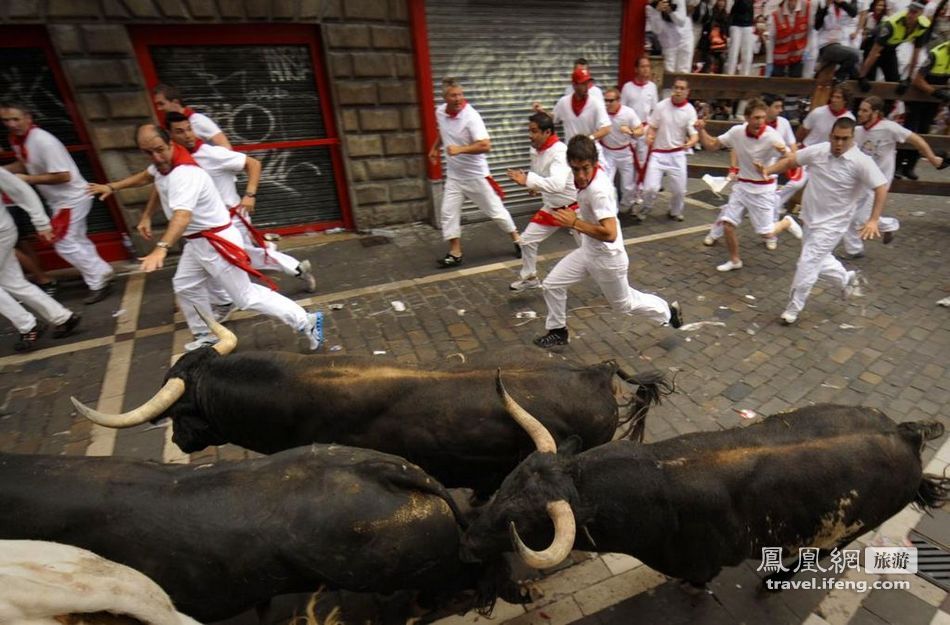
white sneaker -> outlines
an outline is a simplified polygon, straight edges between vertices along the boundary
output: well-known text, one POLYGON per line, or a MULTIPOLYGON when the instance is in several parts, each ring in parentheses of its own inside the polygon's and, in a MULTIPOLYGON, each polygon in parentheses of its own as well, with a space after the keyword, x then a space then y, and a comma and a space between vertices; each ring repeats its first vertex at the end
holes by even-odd
POLYGON ((721 264, 716 267, 717 271, 724 272, 740 269, 744 266, 742 260, 736 261, 729 260, 722 264, 721 264))
POLYGON ((772 251, 777 249, 777 238, 770 238, 765 240, 765 246, 767 250, 772 251))
POLYGON ((323 313, 318 311, 307 315, 308 321, 308 325, 306 329, 307 336, 310 343, 310 350, 314 351, 319 349, 324 341, 323 326, 323 322, 324 318, 323 313))
POLYGON ((845 299, 853 297, 863 297, 864 293, 862 287, 866 282, 860 272, 856 270, 852 270, 847 272, 848 279, 843 289, 843 296, 845 299))
POLYGON ((797 314, 785 311, 780 316, 780 320, 783 325, 792 325, 797 322, 798 318, 797 314))
POLYGON ((521 279, 511 283, 509 287, 511 291, 521 292, 530 289, 541 288, 541 283, 537 277, 529 277, 531 278, 521 279))
POLYGON ((704 238, 703 243, 703 245, 707 246, 711 246, 715 245, 718 239, 711 236, 712 235, 708 235, 704 238))
POLYGON ((306 290, 311 293, 316 291, 316 279, 312 272, 311 262, 305 259, 299 263, 297 270, 297 278, 304 281, 306 285, 306 290))
POLYGON ((794 218, 790 215, 786 215, 782 220, 788 224, 787 230, 797 239, 803 239, 803 232, 802 228, 794 218))
POLYGON ((203 347, 207 347, 212 346, 219 341, 218 337, 209 333, 202 333, 194 336, 194 340, 185 344, 183 349, 187 352, 195 351, 203 347))

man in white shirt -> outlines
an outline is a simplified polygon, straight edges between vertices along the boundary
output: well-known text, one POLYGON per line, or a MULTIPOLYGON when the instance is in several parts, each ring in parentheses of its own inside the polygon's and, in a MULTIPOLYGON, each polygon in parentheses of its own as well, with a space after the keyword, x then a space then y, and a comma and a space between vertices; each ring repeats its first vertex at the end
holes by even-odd
POLYGON ((809 183, 805 188, 801 218, 805 226, 803 245, 792 284, 789 303, 780 318, 783 325, 795 324, 818 277, 825 278, 840 288, 846 298, 853 293, 858 281, 857 271, 847 271, 832 253, 848 228, 859 201, 863 201, 866 191, 873 190, 874 197, 872 213, 861 233, 863 239, 879 237, 877 222, 883 211, 887 195, 887 180, 870 157, 860 151, 854 143, 855 120, 848 118, 841 118, 834 122, 830 135, 830 142, 813 144, 768 166, 758 163, 757 168, 765 177, 798 166, 811 166, 809 183))
POLYGON ((0 104, 0 117, 10 132, 10 141, 18 159, 5 167, 28 184, 36 185, 52 213, 53 247, 60 256, 78 270, 90 291, 84 302, 88 305, 101 301, 109 294, 114 273, 110 265, 104 261, 87 235, 86 219, 92 207, 93 200, 86 190, 87 184, 65 147, 56 137, 34 124, 32 114, 25 105, 14 103, 0 104))
POLYGON ((691 21, 688 16, 686 0, 660 0, 647 3, 647 16, 661 44, 666 72, 689 73, 692 68, 692 61, 695 44, 691 21))
MULTIPOLYGON (((588 92, 591 97, 597 98, 603 100, 603 93, 600 87, 595 84, 593 78, 588 79, 588 92)), ((588 73, 590 76, 589 63, 585 57, 578 57, 574 62, 572 72, 581 69, 588 73)), ((564 95, 571 95, 574 91, 572 83, 565 88, 564 95)))
POLYGON ((629 315, 641 315, 655 322, 678 328, 682 325, 682 312, 677 301, 670 305, 658 296, 637 291, 629 285, 627 275, 629 261, 619 226, 615 196, 612 186, 597 165, 597 152, 595 143, 588 136, 578 135, 568 143, 567 157, 577 191, 578 211, 562 208, 553 211, 554 219, 560 227, 569 228, 580 234, 581 245, 558 262, 543 283, 545 301, 548 311, 545 323, 547 334, 536 338, 533 343, 545 349, 569 343, 569 332, 566 326, 566 304, 568 287, 585 279, 589 275, 595 280, 609 303, 616 312, 629 315))
MULTIPOLYGON (((621 91, 621 103, 633 109, 641 121, 645 131, 649 118, 659 101, 656 84, 652 80, 652 65, 648 56, 642 56, 636 63, 636 74, 633 80, 624 84, 621 91)), ((635 176, 635 181, 638 191, 637 203, 640 203, 639 192, 643 185, 648 155, 648 147, 644 136, 633 141, 633 153, 635 176)))
POLYGON ((611 87, 604 93, 604 100, 611 125, 609 133, 600 140, 603 157, 602 165, 607 178, 612 183, 619 172, 621 189, 620 210, 624 212, 631 212, 637 199, 637 187, 635 177, 633 154, 635 149, 634 140, 644 134, 641 120, 634 110, 621 104, 620 88, 611 87))
MULTIPOLYGON (((571 75, 573 89, 572 93, 562 96, 556 103, 551 115, 555 123, 562 122, 564 131, 564 140, 569 143, 574 136, 581 134, 586 135, 596 142, 603 138, 610 130, 610 123, 602 97, 591 97, 589 89, 591 78, 589 72, 583 68, 576 68, 571 75)), ((537 101, 533 103, 534 112, 547 113, 537 101)))
MULTIPOLYGON (((136 137, 140 150, 150 158, 151 164, 144 174, 155 181, 169 225, 153 251, 142 259, 141 268, 146 273, 162 268, 169 248, 183 236, 189 240, 180 257, 173 281, 173 289, 179 301, 179 307, 195 339, 185 349, 189 351, 214 344, 217 340, 196 310, 209 311, 208 284, 212 280, 224 290, 239 309, 250 310, 276 318, 308 338, 311 350, 317 350, 323 342, 323 314, 319 312, 309 314, 293 301, 263 286, 252 283, 248 274, 263 279, 262 274, 253 268, 243 246, 241 235, 231 223, 230 216, 211 178, 194 160, 184 147, 172 142, 166 130, 148 123, 137 128, 136 137)), ((143 174, 137 174, 110 185, 114 191, 136 185, 143 174)))
POLYGON ((560 208, 577 210, 576 194, 571 171, 566 161, 567 146, 555 134, 553 118, 544 113, 535 113, 529 117, 529 132, 531 165, 528 174, 519 169, 508 170, 507 174, 510 179, 533 193, 542 195, 542 208, 537 211, 521 235, 521 246, 523 254, 519 280, 509 284, 512 291, 520 292, 530 288, 540 288, 541 284, 537 277, 536 265, 538 245, 559 230, 560 226, 554 218, 554 212, 560 208))
POLYGON ((649 118, 646 139, 649 150, 643 188, 644 205, 638 219, 651 210, 658 194, 663 176, 667 175, 667 187, 671 194, 669 219, 683 222, 687 176, 687 154, 698 141, 698 135, 695 125, 697 118, 696 110, 688 101, 689 86, 685 79, 676 79, 672 85, 671 97, 660 101, 649 118))
POLYGON ((0 167, 0 314, 10 320, 19 334, 19 339, 14 345, 14 351, 23 352, 32 349, 46 329, 46 325, 38 320, 24 305, 33 309, 47 322, 55 325, 54 338, 62 338, 72 333, 80 322, 80 317, 64 307, 37 286, 27 281, 13 251, 18 235, 14 221, 3 203, 4 194, 28 214, 40 238, 50 242, 53 237, 51 225, 39 198, 30 186, 5 169, 0 167))
POLYGON ((461 210, 465 199, 470 200, 505 233, 509 234, 514 244, 516 256, 521 257, 520 237, 510 214, 502 203, 504 192, 490 174, 486 155, 491 149, 490 137, 480 114, 465 100, 462 85, 454 78, 443 79, 443 103, 436 108, 436 118, 440 132, 428 154, 431 163, 438 163, 440 146, 444 146, 447 165, 441 210, 441 223, 443 239, 449 242, 449 252, 437 263, 444 269, 462 264, 461 227, 461 210))
MULTIPOLYGON (((884 101, 875 95, 864 99, 859 106, 858 115, 859 124, 855 132, 855 145, 864 153, 871 157, 878 166, 888 183, 889 188, 894 176, 896 164, 897 144, 908 143, 918 150, 936 169, 943 169, 949 164, 947 158, 937 156, 921 136, 888 119, 883 119, 884 101)), ((864 257, 864 247, 860 232, 870 217, 874 198, 869 192, 859 204, 850 226, 843 239, 845 253, 838 256, 850 260, 864 257)), ((889 245, 900 225, 896 218, 881 215, 877 226, 882 234, 882 242, 889 245)))
POLYGON ((178 88, 171 85, 159 84, 153 90, 153 100, 157 109, 164 113, 176 112, 185 115, 189 120, 196 135, 205 142, 231 149, 231 144, 227 136, 214 121, 204 114, 194 111, 191 107, 184 105, 181 93, 178 88))
MULTIPOLYGON (((716 267, 718 271, 725 272, 743 268, 743 263, 739 254, 739 246, 736 229, 742 220, 743 213, 747 212, 756 233, 762 237, 767 249, 774 250, 777 242, 774 214, 776 181, 774 177, 763 178, 758 172, 755 163, 771 164, 789 151, 784 141, 777 131, 766 124, 767 106, 763 100, 753 99, 746 106, 746 123, 732 128, 718 137, 712 137, 706 132, 703 121, 697 122, 700 139, 705 150, 715 151, 725 147, 733 150, 738 162, 738 174, 727 205, 720 214, 717 223, 722 225, 730 258, 724 263, 716 267)), ((801 237, 800 227, 789 215, 788 219, 793 234, 801 237)))

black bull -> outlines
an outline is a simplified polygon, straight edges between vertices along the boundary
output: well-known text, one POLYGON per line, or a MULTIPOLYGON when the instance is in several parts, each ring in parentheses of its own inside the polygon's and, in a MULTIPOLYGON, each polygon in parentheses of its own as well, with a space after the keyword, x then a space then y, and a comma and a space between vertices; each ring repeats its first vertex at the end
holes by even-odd
POLYGON ((940 422, 895 423, 873 408, 818 405, 772 416, 746 428, 686 435, 643 446, 619 440, 579 454, 534 452, 507 478, 492 500, 477 515, 463 537, 463 559, 491 558, 511 540, 528 563, 542 569, 567 556, 571 548, 630 554, 661 573, 700 585, 712 579, 725 566, 739 565, 745 559, 761 557, 762 547, 782 547, 784 555, 795 555, 802 547, 836 548, 873 529, 911 503, 923 508, 940 506, 946 501, 950 479, 923 475, 920 454, 924 441, 943 435, 940 422), (542 551, 533 551, 518 539, 514 526, 530 545, 551 545, 542 551), (574 545, 574 522, 583 529, 574 545), (552 521, 568 532, 552 531, 552 521), (559 505, 566 511, 560 519, 555 508, 559 505))
MULTIPOLYGON (((232 443, 260 453, 271 453, 312 443, 335 443, 393 453, 419 465, 447 487, 469 487, 487 497, 533 448, 533 444, 505 410, 495 390, 496 367, 502 364, 507 385, 519 400, 538 415, 558 441, 577 435, 585 449, 610 441, 620 424, 628 424, 630 437, 642 437, 643 423, 649 405, 657 402, 668 387, 659 371, 632 375, 622 372, 614 361, 585 366, 545 358, 521 356, 509 365, 494 355, 490 366, 471 364, 442 369, 415 367, 371 357, 303 355, 286 352, 249 352, 223 356, 209 347, 183 356, 170 370, 165 380, 183 380, 183 394, 164 412, 124 421, 123 427, 162 415, 173 420, 173 441, 188 454, 211 445, 232 443), (638 388, 625 407, 617 402, 628 381, 638 388)), ((77 403, 79 410, 103 426, 116 423, 110 415, 103 418, 77 403)))
POLYGON ((278 594, 315 591, 322 583, 336 589, 386 593, 401 589, 420 590, 433 601, 474 589, 475 608, 489 605, 496 590, 511 601, 517 600, 517 591, 505 585, 507 571, 462 563, 458 556, 460 534, 456 510, 444 488, 418 468, 395 456, 348 447, 316 445, 257 459, 208 465, 169 465, 122 459, 0 454, 0 538, 54 541, 83 548, 146 574, 167 592, 179 610, 202 621, 225 619, 278 594))

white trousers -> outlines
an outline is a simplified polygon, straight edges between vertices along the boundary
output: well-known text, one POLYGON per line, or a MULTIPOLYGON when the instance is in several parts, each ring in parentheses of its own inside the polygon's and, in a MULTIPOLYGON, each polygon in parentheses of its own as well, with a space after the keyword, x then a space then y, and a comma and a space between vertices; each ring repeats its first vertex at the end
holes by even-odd
POLYGON ((614 150, 604 148, 603 152, 602 165, 608 180, 614 181, 616 173, 620 173, 621 189, 620 209, 628 210, 634 205, 637 195, 637 190, 632 152, 628 149, 614 150))
MULTIPOLYGON (((236 216, 232 216, 232 223, 241 234, 244 244, 244 248, 251 260, 252 266, 259 271, 281 272, 291 276, 296 276, 300 261, 290 255, 274 250, 268 250, 265 257, 265 250, 257 245, 244 223, 236 216)), ((245 220, 251 221, 250 216, 245 214, 245 220)))
POLYGON ((739 67, 741 75, 751 76, 755 41, 755 30, 753 26, 746 27, 730 26, 728 50, 725 74, 735 76, 738 63, 741 55, 741 63, 739 67))
POLYGON ((56 253, 79 271, 88 288, 92 290, 102 289, 112 277, 113 273, 112 267, 100 257, 94 245, 87 235, 87 228, 86 219, 93 203, 92 196, 71 207, 70 222, 65 236, 53 244, 56 253))
POLYGON ((34 328, 37 322, 36 317, 20 304, 18 300, 35 311, 45 320, 55 325, 59 325, 67 321, 72 313, 38 287, 26 280, 21 267, 13 251, 18 237, 17 229, 14 227, 0 231, 0 314, 7 318, 21 334, 28 332, 34 328))
MULTIPOLYGON (((529 222, 526 228, 521 234, 522 266, 520 272, 520 279, 526 279, 535 276, 537 271, 536 267, 538 248, 541 243, 562 228, 561 227, 544 225, 533 222, 529 222)), ((567 231, 574 237, 576 243, 579 245, 579 236, 577 232, 572 229, 567 231)))
POLYGON ((671 153, 653 153, 650 157, 645 173, 643 187, 643 196, 645 207, 649 210, 653 206, 660 188, 663 175, 667 176, 667 190, 671 193, 670 208, 671 215, 682 215, 684 211, 684 202, 687 180, 687 162, 685 150, 671 153))
POLYGON ((510 214, 505 208, 500 198, 485 178, 479 178, 457 179, 449 177, 445 181, 441 210, 441 219, 442 235, 444 240, 459 238, 461 234, 461 213, 464 200, 469 199, 505 233, 511 233, 517 230, 510 214))
MULTIPOLYGON (((843 238, 843 243, 845 251, 850 254, 862 253, 864 249, 864 243, 860 236, 860 232, 864 225, 870 218, 873 207, 874 195, 872 193, 867 195, 866 199, 859 204, 850 225, 843 238)), ((882 215, 879 219, 878 226, 880 232, 896 232, 900 227, 900 222, 896 218, 882 215)))
POLYGON ((750 184, 738 182, 733 187, 729 201, 722 209, 715 225, 720 227, 717 235, 711 230, 710 235, 716 238, 722 237, 721 222, 728 222, 737 227, 742 223, 743 214, 747 213, 754 230, 758 235, 770 235, 774 228, 774 209, 776 202, 776 195, 774 184, 766 192, 751 192, 749 188, 750 184))
POLYGON ((785 311, 797 315, 804 307, 811 290, 817 280, 822 277, 842 289, 846 286, 848 280, 847 269, 831 254, 842 238, 844 234, 843 228, 824 227, 813 228, 803 226, 804 233, 801 252, 791 286, 790 299, 785 311))
MULTIPOLYGON (((218 253, 205 238, 190 239, 185 246, 173 279, 173 289, 179 301, 179 305, 191 332, 196 335, 209 332, 208 328, 195 311, 196 306, 206 312, 210 312, 208 286, 212 281, 226 292, 229 298, 239 309, 250 310, 276 318, 297 331, 306 330, 308 322, 305 310, 291 300, 263 286, 252 283, 246 272, 230 263, 218 253)), ((231 227, 217 234, 237 245, 242 245, 241 235, 236 228, 231 227)))
POLYGON ((625 251, 611 255, 590 253, 583 249, 576 249, 559 261, 543 282, 543 293, 548 312, 545 325, 548 330, 566 327, 566 304, 568 287, 581 281, 590 275, 598 285, 613 310, 621 314, 641 315, 662 325, 670 320, 670 308, 666 301, 655 295, 639 292, 628 284, 627 272, 629 260, 625 251))
POLYGON ((661 41, 665 72, 690 73, 692 69, 692 61, 694 50, 694 42, 691 31, 686 33, 673 29, 669 29, 661 41))

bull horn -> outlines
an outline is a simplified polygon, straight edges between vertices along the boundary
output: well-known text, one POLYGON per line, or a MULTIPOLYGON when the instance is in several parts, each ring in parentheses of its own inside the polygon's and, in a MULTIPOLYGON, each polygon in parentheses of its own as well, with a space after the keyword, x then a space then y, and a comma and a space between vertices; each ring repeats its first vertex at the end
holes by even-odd
POLYGON ((174 377, 169 379, 161 389, 150 399, 140 406, 128 412, 114 415, 102 413, 86 406, 73 396, 71 400, 78 412, 88 419, 99 425, 111 428, 128 428, 144 423, 162 414, 180 398, 182 397, 185 391, 185 382, 180 378, 174 377))
POLYGON ((220 340, 212 347, 216 352, 223 356, 230 354, 236 347, 238 342, 236 335, 221 324, 214 320, 213 316, 207 315, 196 306, 195 311, 218 338, 220 340))
POLYGON ((551 545, 543 551, 534 551, 525 545, 518 534, 514 522, 510 522, 509 529, 511 541, 520 558, 529 566, 536 569, 546 569, 557 565, 567 558, 573 548, 576 532, 575 518, 569 503, 563 499, 547 503, 547 512, 554 525, 555 535, 551 545))
POLYGON ((541 422, 531 415, 508 394, 501 378, 501 369, 498 368, 496 378, 497 388, 506 409, 512 417, 526 432, 530 436, 539 452, 546 453, 556 453, 556 445, 552 436, 541 422))

